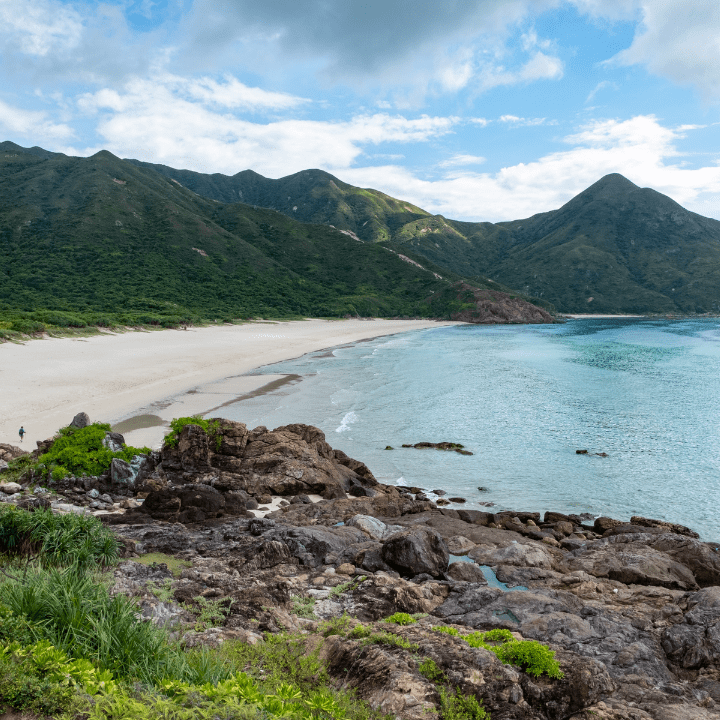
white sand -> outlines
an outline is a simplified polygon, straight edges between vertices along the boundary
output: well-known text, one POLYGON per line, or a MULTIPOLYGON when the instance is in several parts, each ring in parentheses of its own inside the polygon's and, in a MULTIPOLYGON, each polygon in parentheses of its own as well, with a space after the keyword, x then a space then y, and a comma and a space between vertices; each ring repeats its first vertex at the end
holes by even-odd
POLYGON ((98 335, 80 339, 54 338, 31 340, 24 344, 0 343, 0 442, 34 449, 37 441, 51 437, 59 428, 68 424, 77 412, 85 411, 93 421, 114 423, 129 418, 142 416, 156 427, 123 431, 129 444, 157 446, 166 431, 165 424, 174 417, 206 413, 274 381, 284 381, 284 376, 246 374, 261 366, 298 357, 306 353, 374 337, 451 324, 419 320, 378 320, 311 320, 276 323, 254 323, 243 325, 98 335), (22 424, 27 433, 23 442, 19 442, 18 429, 22 424))

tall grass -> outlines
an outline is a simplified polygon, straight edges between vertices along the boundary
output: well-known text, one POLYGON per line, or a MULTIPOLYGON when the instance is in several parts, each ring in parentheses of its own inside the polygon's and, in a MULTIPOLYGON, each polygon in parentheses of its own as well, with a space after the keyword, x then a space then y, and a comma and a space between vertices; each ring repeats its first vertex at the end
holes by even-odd
POLYGON ((89 574, 80 573, 73 567, 63 569, 32 567, 23 578, 7 578, 0 583, 0 601, 14 613, 28 622, 35 640, 45 639, 74 658, 85 658, 118 677, 135 678, 152 685, 167 677, 192 682, 222 679, 225 675, 221 662, 208 667, 208 659, 199 654, 186 656, 177 644, 170 642, 164 630, 138 618, 136 605, 130 598, 120 595, 112 597, 106 585, 98 582, 89 574))
POLYGON ((118 559, 118 543, 114 536, 94 517, 74 515, 56 515, 49 509, 30 512, 9 505, 0 507, 0 551, 11 556, 36 557, 46 566, 74 566, 79 572, 95 565, 108 566, 118 559))

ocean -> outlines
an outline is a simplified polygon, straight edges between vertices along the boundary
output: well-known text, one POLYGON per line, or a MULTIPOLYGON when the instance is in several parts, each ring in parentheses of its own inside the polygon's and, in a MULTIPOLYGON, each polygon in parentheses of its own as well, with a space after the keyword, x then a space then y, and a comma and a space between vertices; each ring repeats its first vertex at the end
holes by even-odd
POLYGON ((443 490, 468 500, 463 507, 474 509, 545 511, 600 514, 626 520, 635 514, 688 525, 708 540, 720 540, 720 323, 716 318, 673 320, 623 318, 571 320, 561 325, 525 326, 451 326, 397 335, 340 347, 263 368, 260 372, 300 376, 275 390, 223 407, 224 417, 270 428, 299 421, 322 428, 330 445, 367 464, 380 482, 443 490), (449 441, 463 444, 472 454, 401 448, 402 443, 449 441))

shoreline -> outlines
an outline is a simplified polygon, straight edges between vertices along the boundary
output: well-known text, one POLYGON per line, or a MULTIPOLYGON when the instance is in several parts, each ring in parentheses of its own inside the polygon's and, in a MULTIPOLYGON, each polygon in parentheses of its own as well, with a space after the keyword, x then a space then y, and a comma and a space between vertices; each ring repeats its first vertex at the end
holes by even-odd
POLYGON ((139 416, 155 416, 158 420, 144 418, 145 426, 128 430, 128 444, 148 444, 162 440, 165 421, 176 417, 206 413, 251 394, 271 391, 270 384, 286 382, 281 375, 251 375, 253 370, 314 352, 381 336, 461 324, 453 321, 411 320, 310 320, 304 320, 114 334, 108 333, 79 338, 49 338, 21 344, 4 343, 0 348, 0 386, 4 387, 0 420, 0 443, 9 443, 32 451, 38 442, 50 437, 80 412, 86 412, 92 421, 109 422, 112 426, 139 416), (17 434, 21 424, 27 433, 21 444, 17 434))

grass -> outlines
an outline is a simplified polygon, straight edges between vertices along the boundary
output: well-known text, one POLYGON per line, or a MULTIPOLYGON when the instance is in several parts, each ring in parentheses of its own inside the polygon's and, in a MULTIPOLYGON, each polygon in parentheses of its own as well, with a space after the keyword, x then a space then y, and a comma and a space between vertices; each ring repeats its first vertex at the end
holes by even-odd
POLYGON ((118 558, 118 544, 113 534, 94 518, 72 514, 56 515, 49 509, 39 509, 34 512, 28 512, 12 506, 5 505, 0 508, 0 551, 12 558, 39 559, 46 566, 72 565, 80 569, 95 565, 108 566, 118 558))
POLYGON ((183 570, 192 567, 192 563, 188 561, 182 560, 166 554, 160 553, 149 553, 132 559, 132 562, 136 562, 151 567, 158 565, 165 564, 168 568, 175 578, 179 578, 183 570))

